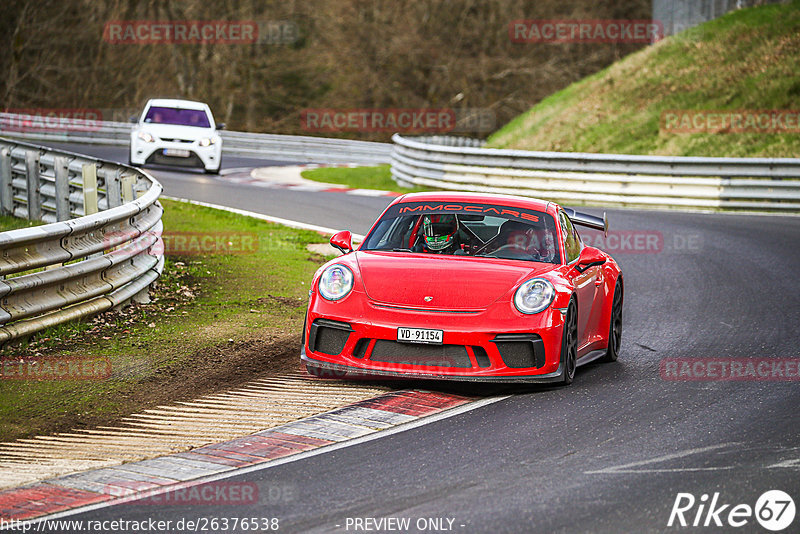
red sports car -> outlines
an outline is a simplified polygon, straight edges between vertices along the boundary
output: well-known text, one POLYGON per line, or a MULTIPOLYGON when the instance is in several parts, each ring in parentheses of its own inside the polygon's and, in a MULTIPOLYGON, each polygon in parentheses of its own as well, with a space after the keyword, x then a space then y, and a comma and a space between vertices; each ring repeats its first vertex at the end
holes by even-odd
POLYGON ((310 373, 325 376, 394 376, 412 378, 516 382, 572 383, 577 366, 599 358, 605 361, 616 361, 620 346, 624 289, 620 268, 609 255, 596 248, 583 246, 576 224, 608 232, 606 219, 583 214, 547 201, 497 195, 462 193, 421 193, 401 196, 385 210, 354 252, 349 231, 336 233, 330 243, 345 254, 323 265, 314 276, 303 336, 302 359, 310 373))

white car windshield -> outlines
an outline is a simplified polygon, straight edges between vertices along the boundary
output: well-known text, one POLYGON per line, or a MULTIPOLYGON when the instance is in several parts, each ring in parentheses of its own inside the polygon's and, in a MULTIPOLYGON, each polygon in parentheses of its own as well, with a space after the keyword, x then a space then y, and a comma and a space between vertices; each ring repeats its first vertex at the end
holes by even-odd
POLYGON ((156 106, 152 106, 148 110, 144 120, 145 123, 154 124, 165 124, 209 128, 210 124, 209 118, 204 110, 179 108, 156 106))

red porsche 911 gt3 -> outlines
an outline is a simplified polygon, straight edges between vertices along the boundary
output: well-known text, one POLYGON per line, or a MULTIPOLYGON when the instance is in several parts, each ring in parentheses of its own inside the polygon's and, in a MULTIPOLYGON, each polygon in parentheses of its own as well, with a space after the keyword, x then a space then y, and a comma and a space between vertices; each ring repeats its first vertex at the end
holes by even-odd
POLYGON ((462 193, 420 193, 401 196, 384 211, 357 250, 353 250, 350 231, 338 232, 330 243, 345 254, 323 265, 314 276, 303 336, 302 359, 310 373, 319 375, 390 376, 413 378, 517 382, 571 383, 578 365, 597 359, 616 361, 620 348, 624 288, 620 268, 608 254, 582 243, 576 224, 608 232, 606 220, 545 201, 498 195, 462 193))

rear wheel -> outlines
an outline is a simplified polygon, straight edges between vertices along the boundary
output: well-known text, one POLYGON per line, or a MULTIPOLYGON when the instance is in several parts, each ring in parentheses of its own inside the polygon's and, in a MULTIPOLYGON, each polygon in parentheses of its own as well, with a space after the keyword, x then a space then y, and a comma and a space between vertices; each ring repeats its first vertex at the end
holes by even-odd
POLYGON ((570 385, 573 381, 577 365, 577 348, 578 344, 577 327, 577 307, 574 300, 571 299, 564 322, 564 330, 562 335, 561 358, 561 364, 563 371, 561 383, 564 385, 570 385))
POLYGON ((617 360, 619 354, 621 342, 622 322, 622 289, 619 280, 616 284, 612 303, 611 316, 608 339, 608 347, 606 353, 602 359, 603 362, 613 362, 617 360))

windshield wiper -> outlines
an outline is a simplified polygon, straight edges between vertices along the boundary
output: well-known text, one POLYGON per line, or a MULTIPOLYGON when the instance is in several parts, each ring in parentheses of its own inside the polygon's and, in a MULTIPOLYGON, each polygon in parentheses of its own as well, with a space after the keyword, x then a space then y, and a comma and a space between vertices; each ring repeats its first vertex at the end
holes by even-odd
POLYGON ((397 252, 414 252, 410 249, 406 248, 393 248, 392 251, 397 252))

